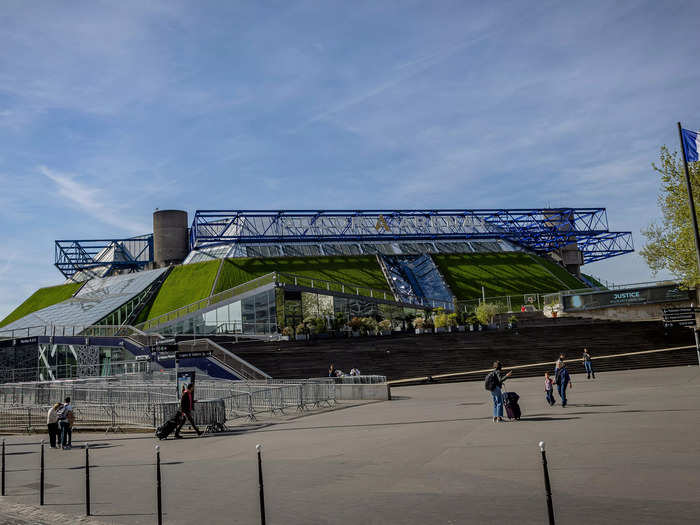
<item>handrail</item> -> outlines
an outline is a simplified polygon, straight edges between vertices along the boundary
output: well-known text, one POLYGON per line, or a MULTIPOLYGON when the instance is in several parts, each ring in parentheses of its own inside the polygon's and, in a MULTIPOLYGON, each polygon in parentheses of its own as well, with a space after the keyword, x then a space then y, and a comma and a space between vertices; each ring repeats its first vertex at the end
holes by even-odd
POLYGON ((219 345, 208 338, 202 338, 191 341, 182 341, 178 343, 178 348, 189 347, 198 349, 211 350, 213 353, 213 357, 235 372, 241 379, 248 380, 268 379, 272 377, 229 350, 219 345))
MULTIPOLYGON (((299 283, 305 282, 310 284, 306 287, 320 289, 324 288, 328 291, 333 291, 356 296, 376 298, 397 302, 403 302, 396 299, 393 292, 389 289, 386 290, 345 283, 340 281, 333 281, 297 275, 284 272, 277 272, 277 282, 283 284, 287 284, 299 286, 307 286, 299 283), (290 283, 279 277, 290 279, 290 283), (321 282, 321 286, 315 285, 321 282), (360 293, 360 291, 367 292, 369 293, 360 293)), ((400 297, 410 304, 414 304, 422 306, 435 307, 436 305, 453 307, 453 302, 440 299, 413 297, 407 295, 400 297)))
POLYGON ((39 325, 8 330, 0 330, 0 339, 11 339, 42 336, 93 336, 116 337, 127 337, 131 335, 150 335, 131 325, 39 325))
POLYGON ((271 282, 275 282, 275 271, 264 275, 218 293, 207 297, 153 318, 136 325, 137 329, 146 330, 151 329, 167 322, 178 319, 186 315, 219 303, 250 290, 271 282))
MULTIPOLYGON (((403 384, 410 384, 432 380, 459 377, 475 374, 481 374, 491 372, 493 368, 487 369, 459 372, 441 374, 429 376, 393 380, 386 382, 391 386, 400 386, 403 384)), ((620 354, 612 354, 601 356, 592 356, 591 359, 596 360, 606 359, 630 356, 690 349, 695 349, 695 346, 683 346, 679 347, 673 347, 624 353, 620 354)), ((503 367, 509 370, 514 370, 530 368, 548 365, 553 365, 554 361, 547 361, 543 362, 522 365, 517 365, 510 367, 503 367)), ((582 359, 569 359, 568 362, 577 361, 582 359)))

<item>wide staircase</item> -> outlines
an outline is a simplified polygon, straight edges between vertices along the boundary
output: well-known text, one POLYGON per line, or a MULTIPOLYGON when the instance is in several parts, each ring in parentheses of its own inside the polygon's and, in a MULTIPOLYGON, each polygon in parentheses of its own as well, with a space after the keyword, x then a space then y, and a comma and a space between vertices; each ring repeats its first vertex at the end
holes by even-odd
MULTIPOLYGON (((586 346, 594 357, 599 356, 690 345, 694 344, 692 333, 686 329, 665 330, 660 322, 583 322, 557 325, 555 320, 550 325, 518 328, 518 330, 454 333, 426 335, 402 335, 337 339, 319 339, 310 342, 236 343, 223 337, 216 338, 218 344, 229 349, 241 358, 275 378, 326 376, 329 363, 346 372, 355 366, 365 374, 386 375, 389 380, 433 376, 443 374, 488 369, 494 360, 502 361, 505 367, 538 363, 548 363, 539 368, 519 369, 517 375, 539 375, 550 368, 561 352, 565 353, 574 373, 578 373, 580 355, 586 346)), ((631 357, 596 360, 595 365, 600 371, 635 368, 697 364, 696 354, 695 349, 631 357)), ((482 379, 478 377, 462 376, 459 380, 482 379)))

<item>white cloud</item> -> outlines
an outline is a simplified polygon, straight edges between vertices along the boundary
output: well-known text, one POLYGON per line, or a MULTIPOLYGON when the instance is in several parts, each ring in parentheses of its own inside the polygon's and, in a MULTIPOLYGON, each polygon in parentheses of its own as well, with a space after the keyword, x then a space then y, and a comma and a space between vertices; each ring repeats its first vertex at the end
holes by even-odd
POLYGON ((118 206, 113 203, 117 198, 109 188, 99 188, 91 187, 76 180, 76 175, 64 173, 51 169, 45 166, 40 166, 39 171, 57 185, 59 195, 71 202, 81 211, 104 223, 129 231, 134 234, 142 234, 149 231, 149 227, 141 223, 130 220, 125 212, 124 206, 118 206))

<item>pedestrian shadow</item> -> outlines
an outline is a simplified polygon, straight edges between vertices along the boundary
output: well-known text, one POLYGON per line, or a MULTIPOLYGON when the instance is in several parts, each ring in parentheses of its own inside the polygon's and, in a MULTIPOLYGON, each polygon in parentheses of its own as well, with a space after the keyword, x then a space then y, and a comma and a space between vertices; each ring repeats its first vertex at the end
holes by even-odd
POLYGON ((535 416, 531 417, 522 418, 518 421, 524 422, 531 421, 535 422, 540 421, 554 421, 563 420, 580 419, 580 417, 574 416, 535 416))
POLYGON ((486 404, 486 402, 466 402, 462 403, 458 403, 458 406, 480 406, 486 404))
POLYGON ((28 454, 35 454, 38 452, 34 451, 25 451, 23 452, 12 452, 6 453, 6 456, 27 455, 28 454))
POLYGON ((391 400, 394 401, 410 399, 413 399, 409 396, 400 396, 392 394, 391 396, 391 400))
POLYGON ((572 407, 589 407, 587 408, 594 407, 615 407, 622 406, 624 405, 614 404, 597 404, 577 403, 568 403, 567 406, 572 407))

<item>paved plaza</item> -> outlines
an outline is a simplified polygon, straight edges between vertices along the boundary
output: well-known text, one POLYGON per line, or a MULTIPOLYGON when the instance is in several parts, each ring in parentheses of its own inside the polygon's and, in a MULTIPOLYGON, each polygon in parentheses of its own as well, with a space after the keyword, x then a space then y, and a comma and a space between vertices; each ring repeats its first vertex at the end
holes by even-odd
MULTIPOLYGON (((549 408, 545 403, 541 379, 510 380, 509 389, 519 392, 524 416, 521 422, 493 424, 490 399, 481 382, 395 388, 393 401, 356 405, 227 434, 160 442, 163 460, 165 524, 259 523, 256 444, 263 443, 266 503, 268 524, 344 523, 455 524, 463 523, 536 524, 546 523, 546 509, 538 441, 546 440, 557 522, 598 524, 641 523, 697 523, 700 515, 700 371, 696 366, 600 374, 594 382, 575 376, 569 406, 549 408)), ((154 447, 158 442, 148 435, 75 434, 74 445, 91 442, 92 509, 96 519, 103 523, 156 524, 154 447)), ((8 436, 7 496, 0 505, 0 523, 23 523, 19 517, 38 501, 38 436, 8 436)), ((84 449, 68 451, 47 450, 46 511, 72 516, 65 523, 78 519, 84 511, 84 449)), ((42 522, 37 514, 25 523, 42 522)), ((55 514, 43 522, 56 522, 55 514)))

